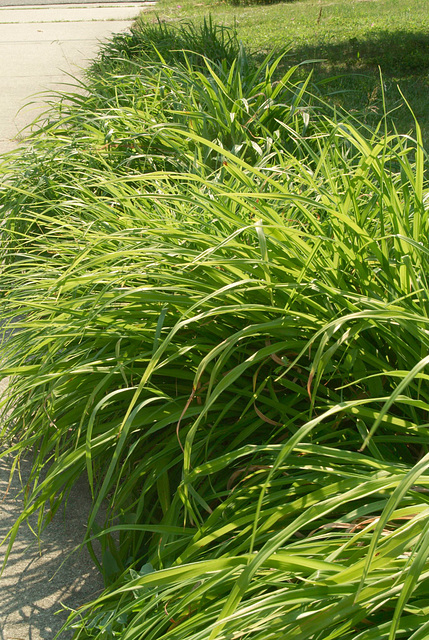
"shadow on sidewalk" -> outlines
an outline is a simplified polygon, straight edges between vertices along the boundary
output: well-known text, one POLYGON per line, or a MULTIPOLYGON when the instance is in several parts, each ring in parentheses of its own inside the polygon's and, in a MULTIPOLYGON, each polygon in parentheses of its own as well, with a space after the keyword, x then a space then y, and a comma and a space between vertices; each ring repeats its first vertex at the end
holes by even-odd
MULTIPOLYGON (((13 638, 21 640, 52 640, 67 618, 68 612, 64 609, 57 615, 63 606, 75 609, 97 596, 104 586, 102 580, 85 549, 68 557, 69 553, 81 542, 85 532, 85 522, 92 502, 84 482, 76 486, 70 495, 66 514, 60 509, 39 540, 26 523, 22 525, 0 582, 0 640, 9 640, 13 638)), ((22 498, 19 494, 21 487, 17 473, 7 492, 11 459, 0 460, 0 538, 4 537, 21 513, 22 498)), ((24 462, 21 466, 23 481, 30 465, 24 462)), ((4 558, 6 544, 0 548, 0 561, 4 558)), ((30 522, 33 527, 37 527, 37 517, 30 522)))

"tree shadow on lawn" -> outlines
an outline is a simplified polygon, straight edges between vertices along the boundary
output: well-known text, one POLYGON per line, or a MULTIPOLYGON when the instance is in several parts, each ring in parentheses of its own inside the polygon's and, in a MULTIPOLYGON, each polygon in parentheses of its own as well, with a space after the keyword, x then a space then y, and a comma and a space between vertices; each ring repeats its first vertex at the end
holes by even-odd
POLYGON ((285 49, 287 52, 282 66, 283 70, 293 64, 299 64, 306 60, 317 60, 321 61, 304 65, 301 72, 305 76, 311 67, 313 71, 313 79, 323 95, 335 104, 354 113, 367 124, 374 125, 383 116, 383 95, 380 78, 381 71, 387 111, 396 110, 391 117, 401 134, 414 129, 414 120, 398 89, 398 85, 414 112, 425 134, 425 138, 429 141, 429 115, 427 107, 429 102, 429 32, 378 31, 359 38, 355 37, 339 42, 330 43, 327 36, 315 45, 303 45, 285 49))
POLYGON ((345 69, 356 72, 375 70, 380 66, 384 75, 399 77, 421 75, 429 72, 429 33, 424 32, 392 31, 381 30, 376 32, 372 32, 365 38, 354 37, 342 42, 330 43, 327 39, 321 40, 315 45, 306 45, 293 49, 293 56, 299 60, 316 57, 325 59, 327 65, 334 69, 345 69))

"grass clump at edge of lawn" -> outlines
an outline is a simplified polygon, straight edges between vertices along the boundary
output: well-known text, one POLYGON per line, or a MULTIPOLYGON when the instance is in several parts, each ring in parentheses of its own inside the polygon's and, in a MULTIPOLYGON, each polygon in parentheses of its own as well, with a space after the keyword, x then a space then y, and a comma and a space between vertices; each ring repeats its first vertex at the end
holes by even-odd
POLYGON ((253 53, 265 55, 269 51, 288 52, 284 64, 293 65, 308 60, 318 60, 314 65, 314 80, 327 99, 355 114, 371 126, 375 126, 384 113, 379 68, 383 76, 384 96, 388 111, 392 111, 392 122, 402 134, 414 130, 414 121, 398 90, 398 84, 411 105, 419 121, 426 144, 429 129, 427 114, 429 79, 429 4, 428 0, 378 0, 374 2, 362 2, 358 0, 342 0, 335 2, 324 0, 303 0, 291 3, 279 3, 268 6, 229 6, 224 2, 188 0, 163 0, 154 7, 146 9, 141 15, 141 22, 162 20, 173 23, 191 21, 197 25, 210 15, 215 23, 235 28, 239 38, 253 53))

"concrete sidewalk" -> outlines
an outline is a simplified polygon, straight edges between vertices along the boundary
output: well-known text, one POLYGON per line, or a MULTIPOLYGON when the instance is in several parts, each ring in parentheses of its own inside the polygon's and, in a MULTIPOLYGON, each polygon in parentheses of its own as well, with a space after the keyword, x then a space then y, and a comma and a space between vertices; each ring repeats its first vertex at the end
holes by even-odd
MULTIPOLYGON (((99 42, 107 38, 114 32, 124 31, 145 4, 123 3, 105 5, 66 5, 47 7, 0 8, 0 154, 18 146, 16 136, 23 127, 29 124, 42 109, 43 99, 35 94, 45 90, 53 91, 72 81, 67 74, 79 76, 82 69, 98 50, 99 42), (31 100, 32 106, 17 112, 31 100)), ((64 606, 74 609, 97 596, 103 587, 100 574, 93 565, 86 551, 68 558, 68 554, 83 540, 87 515, 91 507, 91 497, 84 482, 75 487, 68 501, 67 515, 59 512, 44 533, 40 544, 26 524, 21 528, 4 573, 0 580, 0 640, 52 640, 68 616, 66 611, 59 615, 54 615, 64 606)), ((9 488, 10 459, 0 459, 0 542, 19 517, 22 507, 21 485, 17 474, 9 488)), ((23 460, 22 471, 24 487, 30 466, 23 460)), ((0 393, 4 392, 6 381, 0 379, 0 393)), ((4 556, 4 547, 0 547, 0 567, 4 556)))
MULTIPOLYGON (((85 536, 85 522, 91 506, 91 499, 85 483, 81 482, 72 492, 69 498, 67 512, 59 512, 38 540, 27 524, 22 525, 3 574, 0 578, 0 640, 52 640, 66 620, 70 609, 75 609, 99 596, 103 588, 103 581, 99 572, 94 566, 86 550, 72 553, 85 536)), ((17 474, 9 487, 10 458, 0 460, 0 539, 5 536, 20 514, 22 502, 21 485, 17 474)), ((31 465, 23 460, 21 471, 24 484, 31 465)), ((37 518, 33 517, 31 523, 33 530, 37 530, 37 518)), ((0 547, 0 562, 3 561, 5 548, 0 547)), ((61 635, 62 640, 70 640, 71 633, 61 635)))
POLYGON ((17 144, 21 130, 33 121, 41 111, 44 99, 37 93, 64 89, 64 83, 72 83, 70 75, 75 77, 81 75, 81 70, 95 55, 101 42, 114 33, 126 30, 141 9, 154 3, 119 3, 80 5, 76 4, 28 7, 0 7, 0 153, 13 149, 17 144))

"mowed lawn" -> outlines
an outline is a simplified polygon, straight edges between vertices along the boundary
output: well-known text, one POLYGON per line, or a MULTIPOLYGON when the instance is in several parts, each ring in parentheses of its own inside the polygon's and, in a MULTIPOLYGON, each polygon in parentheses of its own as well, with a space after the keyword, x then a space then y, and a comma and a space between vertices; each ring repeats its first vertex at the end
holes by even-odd
POLYGON ((252 50, 264 54, 273 49, 289 51, 284 64, 295 64, 310 60, 319 60, 303 66, 303 75, 312 67, 319 90, 331 100, 356 114, 367 123, 375 124, 384 113, 380 74, 383 78, 384 97, 387 111, 393 113, 392 120, 401 133, 413 131, 413 119, 398 88, 400 88, 422 126, 425 142, 429 134, 429 0, 306 0, 269 4, 234 4, 205 0, 160 0, 156 7, 141 15, 144 22, 158 19, 169 21, 192 20, 197 21, 210 14, 214 22, 235 28, 244 44, 252 50))

